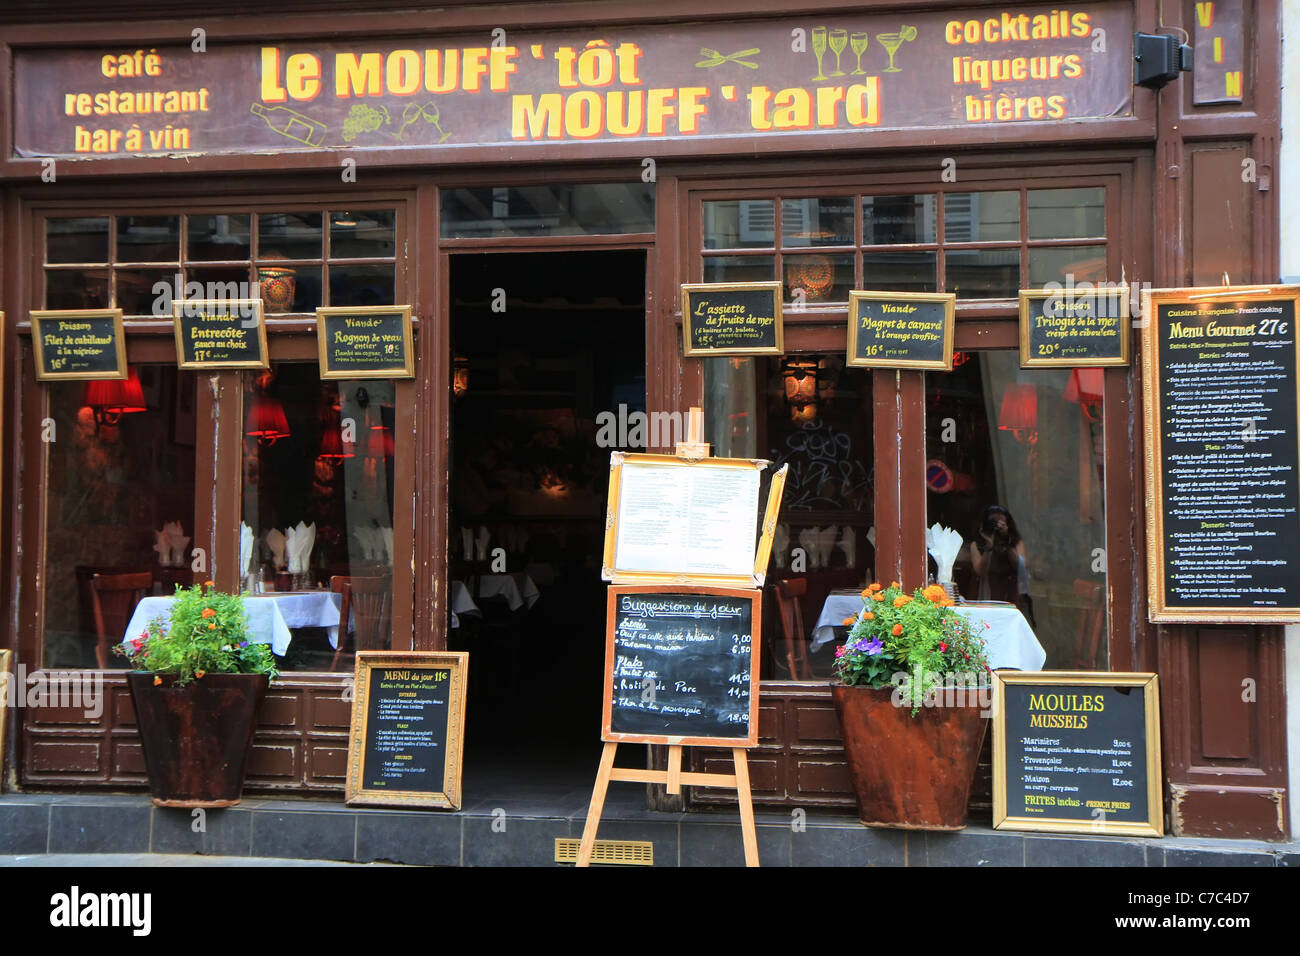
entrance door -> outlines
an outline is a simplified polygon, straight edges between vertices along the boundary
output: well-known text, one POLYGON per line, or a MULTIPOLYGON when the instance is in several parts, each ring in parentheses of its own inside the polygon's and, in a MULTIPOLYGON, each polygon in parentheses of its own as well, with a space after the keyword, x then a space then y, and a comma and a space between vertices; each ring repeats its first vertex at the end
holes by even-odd
POLYGON ((568 766, 588 777, 600 742, 597 731, 604 652, 605 586, 599 575, 611 449, 627 446, 629 436, 607 426, 646 410, 645 310, 646 252, 620 251, 469 253, 451 255, 449 292, 452 346, 456 373, 450 433, 449 570, 450 648, 471 652, 467 767, 480 778, 494 766, 518 775, 521 763, 544 762, 551 772, 568 766))

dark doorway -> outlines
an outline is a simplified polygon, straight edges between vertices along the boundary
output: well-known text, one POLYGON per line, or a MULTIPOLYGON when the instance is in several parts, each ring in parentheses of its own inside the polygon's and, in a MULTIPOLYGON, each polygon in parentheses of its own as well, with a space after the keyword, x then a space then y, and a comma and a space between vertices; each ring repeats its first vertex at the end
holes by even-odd
POLYGON ((646 254, 640 250, 593 252, 456 254, 451 258, 449 290, 453 352, 461 371, 451 422, 450 539, 451 648, 471 652, 466 764, 471 783, 490 786, 492 775, 540 774, 543 778, 590 782, 599 748, 599 723, 604 644, 605 585, 600 576, 611 446, 598 441, 598 415, 645 410, 645 312, 646 254))

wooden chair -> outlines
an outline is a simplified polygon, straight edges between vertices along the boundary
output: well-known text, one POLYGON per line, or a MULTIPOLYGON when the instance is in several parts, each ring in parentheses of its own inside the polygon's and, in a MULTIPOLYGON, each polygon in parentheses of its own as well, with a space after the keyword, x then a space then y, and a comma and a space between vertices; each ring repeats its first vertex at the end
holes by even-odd
POLYGON ((812 672, 807 656, 807 642, 799 599, 807 593, 807 581, 804 577, 777 581, 774 589, 784 641, 785 667, 789 672, 791 680, 812 680, 812 672))
POLYGON ((93 574, 90 583, 91 599, 96 638, 96 651, 97 666, 101 669, 109 669, 113 645, 120 643, 125 637, 125 630, 138 603, 153 587, 153 574, 147 571, 138 573, 116 574, 93 574))
POLYGON ((350 632, 353 651, 386 650, 390 645, 391 611, 391 586, 387 577, 358 577, 334 576, 329 579, 331 592, 341 594, 340 619, 337 646, 330 670, 337 670, 343 659, 350 632), (356 626, 349 631, 349 622, 356 626))
POLYGON ((1075 579, 1074 584, 1074 595, 1085 603, 1081 612, 1075 650, 1076 659, 1074 665, 1078 669, 1093 669, 1096 665, 1096 659, 1098 646, 1105 632, 1105 623, 1106 613, 1104 599, 1104 588, 1102 584, 1088 579, 1075 579))

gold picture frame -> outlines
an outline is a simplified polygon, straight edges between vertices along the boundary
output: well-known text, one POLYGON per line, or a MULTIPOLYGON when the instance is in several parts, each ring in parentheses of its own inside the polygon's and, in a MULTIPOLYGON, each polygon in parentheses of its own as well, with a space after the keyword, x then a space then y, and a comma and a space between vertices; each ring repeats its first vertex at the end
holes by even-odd
POLYGON ((1156 673, 1133 672, 1050 671, 994 671, 993 735, 993 828, 1039 832, 1159 837, 1164 835, 1162 768, 1160 737, 1159 683, 1156 673), (1137 688, 1143 692, 1144 752, 1146 815, 1142 821, 1109 821, 1103 808, 1093 808, 1094 817, 1086 820, 1068 817, 1036 816, 1013 816, 1008 812, 1007 761, 1007 720, 1006 689, 1008 685, 1054 688, 1070 687, 1137 688))
MULTIPOLYGON (((1121 290, 1108 290, 1118 292, 1120 305, 1119 325, 1120 355, 1096 358, 1038 357, 1031 356, 1030 313, 1030 303, 1063 294, 1059 292, 1040 289, 1021 289, 1018 293, 1019 339, 1020 363, 1022 368, 1045 367, 1128 367, 1131 363, 1132 337, 1131 318, 1129 304, 1129 288, 1125 285, 1121 290)), ((1098 298, 1095 292, 1089 298, 1098 298)))
POLYGON ((415 377, 414 364, 412 307, 408 305, 395 306, 335 307, 321 307, 316 310, 316 325, 320 374, 321 379, 409 379, 415 377), (352 368, 336 370, 330 367, 328 360, 328 320, 332 317, 356 316, 362 317, 376 315, 400 315, 402 331, 402 363, 363 369, 352 368))
MULTIPOLYGON (((1142 357, 1142 390, 1148 616, 1151 623, 1181 623, 1208 622, 1224 624, 1276 624, 1300 621, 1300 606, 1246 608, 1209 605, 1170 608, 1165 599, 1166 566, 1163 479, 1164 457, 1162 439, 1158 308, 1168 305, 1201 305, 1216 299, 1227 299, 1236 302, 1283 299, 1292 301, 1296 321, 1300 325, 1300 286, 1235 287, 1152 289, 1143 292, 1142 357)), ((1296 410, 1300 423, 1300 335, 1292 349, 1297 375, 1296 410)))
POLYGON ((348 749, 345 802, 350 805, 421 807, 458 810, 462 803, 462 784, 468 653, 443 651, 362 651, 357 653, 353 678, 353 698, 348 749), (364 778, 371 705, 370 688, 371 677, 377 669, 400 671, 405 675, 417 671, 447 672, 447 722, 445 735, 442 789, 438 791, 392 790, 366 786, 364 778))
POLYGON ((956 294, 951 293, 909 293, 866 290, 853 290, 849 294, 848 339, 846 364, 855 367, 952 371, 953 363, 956 294), (942 357, 938 360, 886 359, 858 356, 860 307, 863 302, 897 303, 901 305, 909 305, 915 303, 940 303, 944 305, 944 327, 941 347, 942 357))
POLYGON ((226 369, 269 369, 270 363, 262 299, 187 299, 173 302, 173 327, 178 367, 183 370, 226 369), (197 308, 207 312, 210 305, 214 313, 224 310, 227 315, 236 307, 241 313, 252 312, 256 326, 256 336, 261 357, 257 360, 227 361, 187 360, 183 330, 182 314, 197 308))
POLYGON ((680 285, 683 352, 685 357, 704 358, 714 356, 784 355, 783 318, 783 292, 782 283, 778 281, 761 282, 715 283, 700 283, 684 284, 680 285), (694 331, 697 327, 691 320, 695 318, 691 303, 691 294, 765 291, 772 295, 775 345, 749 348, 739 347, 708 348, 694 346, 694 331))
POLYGON ((122 309, 90 309, 86 310, 34 310, 29 313, 32 330, 32 339, 36 376, 39 381, 68 380, 123 380, 129 378, 129 368, 126 356, 123 315, 122 309), (115 345, 116 370, 109 372, 62 372, 50 369, 44 352, 42 323, 52 321, 73 320, 78 319, 112 320, 115 345))

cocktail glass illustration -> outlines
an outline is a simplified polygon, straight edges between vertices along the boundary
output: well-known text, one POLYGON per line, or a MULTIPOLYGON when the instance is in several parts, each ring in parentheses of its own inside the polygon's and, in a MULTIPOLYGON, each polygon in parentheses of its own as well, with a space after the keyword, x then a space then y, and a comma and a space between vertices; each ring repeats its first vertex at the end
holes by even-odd
POLYGON ((901 27, 898 33, 879 34, 877 39, 886 50, 889 57, 889 65, 884 72, 901 72, 901 69, 894 65, 895 54, 903 42, 910 42, 916 38, 917 32, 915 27, 905 25, 901 27))
POLYGON ((869 43, 869 33, 854 33, 850 35, 850 45, 857 58, 857 67, 852 71, 852 75, 865 75, 865 71, 861 68, 861 59, 868 47, 869 43))
POLYGON ((814 78, 814 82, 827 80, 827 78, 823 72, 822 61, 827 48, 827 28, 823 26, 813 27, 811 35, 813 51, 817 59, 818 73, 814 78))
POLYGON ((836 60, 836 67, 829 75, 833 77, 844 76, 844 72, 840 67, 840 59, 841 55, 848 43, 848 34, 847 30, 841 29, 830 30, 829 37, 829 43, 830 49, 834 52, 836 60))

